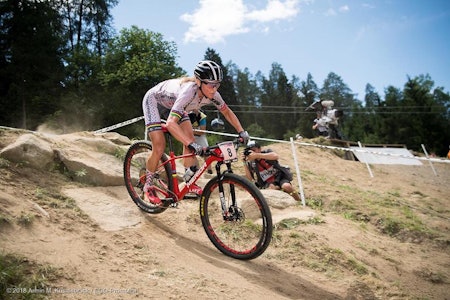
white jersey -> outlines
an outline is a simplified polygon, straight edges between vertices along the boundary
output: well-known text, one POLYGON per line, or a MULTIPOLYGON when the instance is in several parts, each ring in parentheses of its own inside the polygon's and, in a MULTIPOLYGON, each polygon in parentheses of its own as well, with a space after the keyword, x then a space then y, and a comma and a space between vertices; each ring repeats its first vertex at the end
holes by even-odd
POLYGON ((160 114, 164 109, 172 115, 177 116, 181 121, 188 120, 187 112, 193 110, 198 110, 205 105, 214 104, 219 111, 222 111, 228 107, 217 90, 211 100, 205 97, 199 98, 198 91, 199 89, 195 82, 180 78, 175 79, 171 79, 161 82, 149 90, 145 95, 142 103, 146 127, 150 129, 148 130, 160 129, 160 122, 161 124, 160 114))
POLYGON ((170 109, 174 112, 180 113, 185 111, 198 110, 203 106, 210 104, 214 104, 219 111, 223 110, 226 106, 226 104, 219 93, 216 91, 213 98, 209 99, 205 97, 199 100, 198 93, 198 86, 194 83, 196 82, 188 81, 183 82, 183 79, 179 78, 164 81, 158 84, 149 91, 153 96, 157 103, 166 108, 170 109))

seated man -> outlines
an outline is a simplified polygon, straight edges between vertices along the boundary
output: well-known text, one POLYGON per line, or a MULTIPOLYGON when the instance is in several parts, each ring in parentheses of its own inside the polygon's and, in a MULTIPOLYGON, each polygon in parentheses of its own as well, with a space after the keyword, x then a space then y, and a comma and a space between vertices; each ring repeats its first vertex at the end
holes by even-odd
POLYGON ((299 193, 295 191, 291 183, 292 178, 288 178, 289 175, 282 171, 278 162, 279 157, 277 153, 273 152, 271 149, 261 150, 261 146, 255 141, 250 141, 246 147, 251 151, 245 151, 243 159, 245 162, 245 168, 246 176, 249 180, 254 181, 258 188, 263 189, 267 188, 280 190, 280 189, 292 196, 296 201, 300 201, 299 193))

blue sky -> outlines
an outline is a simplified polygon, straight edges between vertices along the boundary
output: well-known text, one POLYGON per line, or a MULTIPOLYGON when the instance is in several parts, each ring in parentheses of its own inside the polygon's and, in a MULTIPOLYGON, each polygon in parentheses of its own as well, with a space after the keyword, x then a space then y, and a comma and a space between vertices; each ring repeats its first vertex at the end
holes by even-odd
POLYGON ((191 74, 195 64, 203 58, 207 47, 214 49, 220 56, 224 64, 232 61, 241 69, 248 68, 253 75, 260 70, 267 78, 273 62, 279 63, 289 78, 294 75, 304 80, 309 72, 318 86, 322 87, 324 79, 331 71, 339 75, 360 101, 364 99, 366 83, 370 83, 383 98, 386 86, 392 85, 402 89, 408 76, 413 77, 423 74, 429 74, 437 86, 444 87, 446 92, 450 92, 450 1, 444 0, 197 0, 171 0, 159 1, 137 0, 119 0, 119 4, 112 10, 116 31, 136 25, 140 28, 161 33, 166 41, 174 41, 178 48, 178 65, 191 74))

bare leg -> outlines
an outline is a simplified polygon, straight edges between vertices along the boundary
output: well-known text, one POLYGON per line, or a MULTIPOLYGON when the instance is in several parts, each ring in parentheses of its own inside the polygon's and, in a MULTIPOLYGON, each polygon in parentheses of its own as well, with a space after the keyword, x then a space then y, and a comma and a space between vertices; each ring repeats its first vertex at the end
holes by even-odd
POLYGON ((149 136, 152 142, 152 153, 148 159, 147 158, 146 166, 147 170, 151 172, 155 172, 158 165, 158 163, 164 151, 166 143, 165 139, 164 134, 161 130, 157 130, 149 133, 149 136))
POLYGON ((282 187, 281 187, 283 191, 287 193, 293 197, 296 201, 300 201, 300 197, 298 192, 294 190, 294 189, 291 183, 286 182, 284 183, 283 183, 282 187))
MULTIPOLYGON (((193 141, 194 139, 194 138, 192 126, 190 122, 189 121, 185 121, 180 124, 180 126, 184 134, 188 135, 193 141)), ((198 165, 197 157, 195 156, 191 156, 193 157, 186 157, 184 160, 184 164, 185 168, 187 168, 194 165, 198 165)), ((183 146, 183 154, 187 154, 191 153, 187 146, 183 146)))
POLYGON ((161 204, 161 199, 155 194, 151 190, 153 178, 160 159, 162 155, 165 148, 165 138, 163 133, 160 129, 149 133, 149 136, 152 142, 152 151, 151 155, 147 158, 146 165, 146 181, 143 189, 144 193, 144 199, 152 203, 157 205, 161 204))

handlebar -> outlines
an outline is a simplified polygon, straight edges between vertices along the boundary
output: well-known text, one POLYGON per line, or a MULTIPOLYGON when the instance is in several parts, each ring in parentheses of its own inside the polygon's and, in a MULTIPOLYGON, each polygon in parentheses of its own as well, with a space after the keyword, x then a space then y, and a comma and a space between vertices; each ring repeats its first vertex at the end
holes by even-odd
MULTIPOLYGON (((219 148, 221 143, 223 143, 224 142, 220 142, 215 145, 209 146, 205 148, 203 156, 212 156, 210 155, 218 156, 219 152, 218 154, 215 150, 219 148)), ((242 139, 240 138, 236 138, 232 140, 236 151, 243 143, 240 140, 242 139)))

